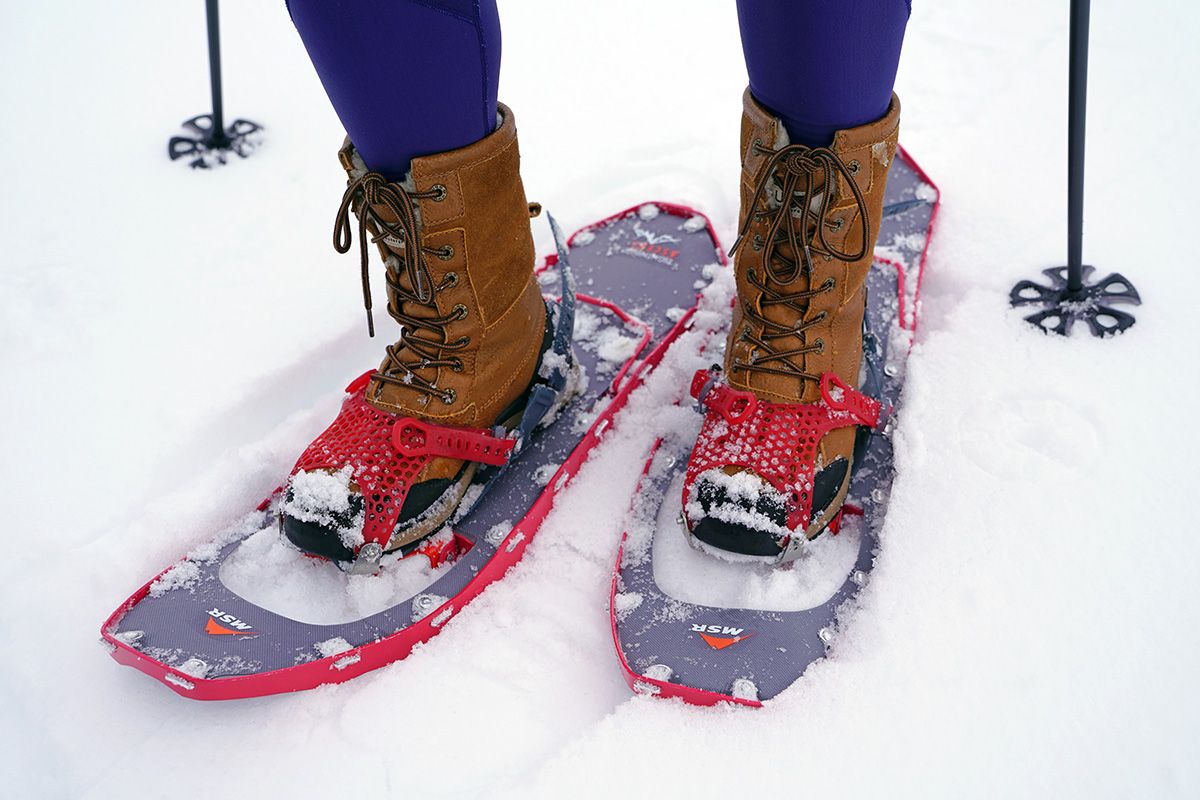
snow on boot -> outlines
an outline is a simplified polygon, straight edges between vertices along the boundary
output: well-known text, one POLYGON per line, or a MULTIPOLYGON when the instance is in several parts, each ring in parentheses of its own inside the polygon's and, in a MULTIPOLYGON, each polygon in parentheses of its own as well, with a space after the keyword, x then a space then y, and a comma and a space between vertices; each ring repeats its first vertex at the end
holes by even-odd
POLYGON ((897 147, 899 102, 894 94, 886 116, 871 124, 837 132, 830 148, 813 148, 791 144, 782 123, 763 108, 746 89, 741 136, 742 174, 739 238, 733 247, 738 296, 726 348, 724 372, 698 372, 691 391, 706 407, 706 418, 690 459, 683 494, 684 515, 692 537, 721 552, 788 560, 798 555, 803 542, 818 535, 835 519, 844 501, 853 469, 857 425, 875 426, 880 404, 858 392, 866 277, 872 263, 889 166, 897 147))
POLYGON ((367 238, 377 243, 387 270, 388 312, 401 326, 400 340, 389 346, 380 368, 351 383, 337 420, 301 454, 289 478, 281 525, 287 538, 302 550, 340 562, 365 559, 376 562, 383 552, 412 550, 455 512, 480 462, 501 464, 514 444, 503 436, 520 418, 543 351, 549 348, 548 316, 534 273, 534 248, 529 223, 530 210, 520 177, 516 128, 511 110, 500 104, 498 128, 485 139, 458 150, 415 159, 404 183, 392 183, 367 168, 348 139, 339 156, 349 178, 335 225, 334 245, 343 254, 351 248, 351 210, 357 216, 364 298, 372 331, 367 238))

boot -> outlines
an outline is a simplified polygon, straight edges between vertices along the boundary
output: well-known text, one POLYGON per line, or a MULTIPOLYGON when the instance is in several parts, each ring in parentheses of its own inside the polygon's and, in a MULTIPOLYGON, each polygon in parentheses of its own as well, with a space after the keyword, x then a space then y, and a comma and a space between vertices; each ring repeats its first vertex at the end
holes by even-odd
POLYGON ((519 157, 513 112, 500 104, 498 128, 485 139, 461 149, 412 160, 412 171, 403 183, 392 183, 367 169, 348 139, 339 156, 349 179, 334 229, 334 245, 343 254, 352 246, 350 211, 357 216, 364 296, 370 326, 371 303, 367 272, 369 236, 377 243, 387 270, 388 312, 401 326, 400 340, 389 346, 380 368, 350 384, 338 419, 303 452, 289 479, 281 523, 286 537, 303 550, 341 562, 352 560, 365 543, 372 545, 371 557, 399 549, 407 552, 452 516, 479 464, 441 454, 414 454, 398 449, 397 422, 407 418, 450 429, 448 434, 496 443, 493 426, 513 427, 520 418, 546 336, 546 310, 534 273, 534 247, 528 219, 535 208, 527 203, 519 173, 519 157))
POLYGON ((894 95, 885 117, 865 126, 837 132, 829 149, 790 145, 783 124, 762 107, 746 89, 741 137, 742 173, 739 237, 734 247, 737 294, 721 377, 697 375, 693 390, 707 405, 705 422, 689 463, 683 498, 688 529, 700 541, 727 552, 784 559, 796 556, 800 544, 822 532, 842 507, 850 481, 858 425, 873 426, 878 418, 878 403, 858 393, 866 278, 872 263, 889 165, 897 147, 899 101, 894 95))

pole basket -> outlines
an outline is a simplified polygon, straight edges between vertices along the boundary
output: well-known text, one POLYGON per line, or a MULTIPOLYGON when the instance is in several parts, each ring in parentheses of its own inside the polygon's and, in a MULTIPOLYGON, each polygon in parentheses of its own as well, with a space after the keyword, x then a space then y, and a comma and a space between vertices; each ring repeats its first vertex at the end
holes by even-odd
POLYGON ((1123 332, 1134 324, 1135 318, 1130 314, 1111 307, 1112 303, 1140 305, 1141 299, 1134 286, 1120 274, 1114 273, 1095 283, 1087 282, 1095 268, 1083 264, 1080 271, 1080 289, 1072 289, 1068 266, 1043 269, 1050 282, 1049 287, 1030 280, 1022 280, 1013 287, 1010 294, 1011 307, 1035 306, 1039 310, 1024 319, 1047 333, 1068 335, 1076 320, 1085 321, 1094 336, 1104 337, 1123 332))
POLYGON ((261 125, 244 119, 237 119, 221 132, 213 131, 213 114, 202 114, 187 120, 181 125, 192 134, 172 137, 168 144, 168 153, 171 160, 190 158, 189 166, 193 168, 206 169, 225 164, 231 152, 242 158, 248 157, 262 141, 260 133, 263 129, 261 125))

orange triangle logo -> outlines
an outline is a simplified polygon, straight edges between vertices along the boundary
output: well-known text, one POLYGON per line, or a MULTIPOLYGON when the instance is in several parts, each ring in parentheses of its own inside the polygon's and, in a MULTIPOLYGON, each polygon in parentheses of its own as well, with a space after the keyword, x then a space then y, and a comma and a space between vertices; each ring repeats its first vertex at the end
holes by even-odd
POLYGON ((732 638, 726 638, 711 636, 704 633, 700 633, 701 636, 712 648, 720 650, 744 639, 749 638, 756 634, 754 633, 732 638))
POLYGON ((257 635, 259 632, 235 630, 227 628, 219 624, 210 616, 206 621, 205 632, 210 635, 257 635))

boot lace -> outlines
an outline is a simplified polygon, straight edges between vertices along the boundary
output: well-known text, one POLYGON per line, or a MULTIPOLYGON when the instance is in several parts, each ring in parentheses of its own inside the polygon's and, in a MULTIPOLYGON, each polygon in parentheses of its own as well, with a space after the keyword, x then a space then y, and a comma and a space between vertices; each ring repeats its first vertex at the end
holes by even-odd
POLYGON ((403 311, 407 304, 436 310, 436 294, 458 283, 458 274, 451 272, 435 287, 425 257, 431 255, 445 259, 454 255, 450 247, 428 248, 418 243, 415 200, 445 198, 445 188, 438 186, 426 192, 410 192, 376 172, 368 172, 350 183, 345 192, 335 220, 333 243, 339 253, 348 253, 352 245, 351 211, 357 216, 363 295, 370 335, 374 337, 374 329, 369 274, 368 244, 388 240, 399 242, 403 247, 390 250, 400 261, 399 269, 387 269, 386 280, 389 291, 388 314, 402 326, 399 342, 388 346, 386 364, 372 376, 381 382, 405 386, 439 398, 446 404, 454 403, 456 393, 451 389, 440 389, 416 371, 444 366, 459 372, 463 367, 461 359, 444 355, 465 349, 470 337, 464 336, 453 342, 447 342, 445 328, 448 323, 466 318, 468 309, 459 303, 445 316, 419 316, 403 311), (376 205, 386 207, 396 219, 396 223, 385 221, 375 211, 376 205), (401 281, 401 275, 407 278, 408 288, 401 281))
POLYGON ((741 338, 755 346, 749 361, 735 360, 731 369, 791 376, 817 381, 821 376, 806 371, 791 359, 809 353, 823 353, 825 344, 822 339, 786 350, 776 349, 775 340, 794 336, 804 341, 803 333, 828 317, 825 311, 804 323, 808 299, 833 290, 837 281, 830 276, 819 287, 783 292, 801 277, 811 278, 814 271, 813 254, 850 263, 867 255, 870 224, 865 198, 855 182, 852 171, 831 149, 791 145, 773 151, 765 148, 756 140, 753 145, 756 154, 772 154, 762 169, 746 218, 730 251, 731 257, 744 242, 752 223, 770 219, 767 236, 754 236, 753 249, 761 251, 762 278, 751 268, 747 270, 747 280, 761 292, 757 303, 744 302, 745 314, 762 326, 760 336, 743 327, 741 338), (844 176, 854 196, 857 210, 862 218, 860 246, 856 252, 842 251, 826 240, 826 231, 839 230, 844 221, 829 219, 838 174, 844 176), (755 306, 782 305, 796 312, 797 325, 784 325, 759 313, 755 306), (767 188, 774 178, 779 202, 772 207, 767 188))

